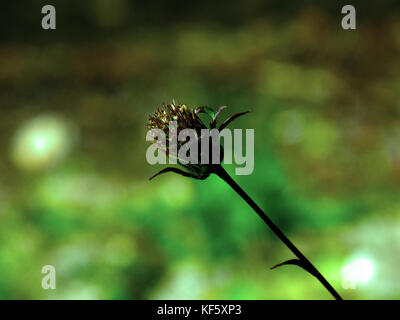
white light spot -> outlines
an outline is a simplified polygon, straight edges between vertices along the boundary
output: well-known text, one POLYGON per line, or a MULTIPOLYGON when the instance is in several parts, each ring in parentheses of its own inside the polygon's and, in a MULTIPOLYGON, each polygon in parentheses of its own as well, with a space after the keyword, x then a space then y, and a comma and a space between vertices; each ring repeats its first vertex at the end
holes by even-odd
POLYGON ((43 151, 45 149, 46 145, 46 140, 42 137, 35 137, 33 142, 34 144, 35 149, 38 151, 43 151))
POLYGON ((67 155, 71 148, 76 136, 74 127, 64 120, 56 116, 48 115, 40 115, 22 124, 16 131, 12 139, 11 146, 11 157, 16 166, 26 171, 42 169, 49 167, 57 163, 67 155))
POLYGON ((358 258, 346 265, 342 269, 342 273, 345 278, 350 282, 355 284, 356 283, 366 283, 370 281, 373 277, 375 270, 375 266, 373 262, 368 258, 362 257, 363 258, 358 258))

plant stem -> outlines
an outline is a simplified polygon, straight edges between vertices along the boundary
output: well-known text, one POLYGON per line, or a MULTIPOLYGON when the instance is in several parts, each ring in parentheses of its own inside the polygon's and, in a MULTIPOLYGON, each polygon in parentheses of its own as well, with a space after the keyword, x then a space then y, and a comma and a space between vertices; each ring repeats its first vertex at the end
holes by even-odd
POLYGON ((248 195, 231 177, 225 170, 221 165, 215 167, 214 172, 217 175, 232 187, 250 206, 278 237, 295 255, 299 260, 299 265, 318 279, 323 286, 332 294, 332 296, 338 300, 343 300, 341 297, 329 283, 322 275, 312 264, 300 251, 283 233, 265 213, 261 209, 248 195))

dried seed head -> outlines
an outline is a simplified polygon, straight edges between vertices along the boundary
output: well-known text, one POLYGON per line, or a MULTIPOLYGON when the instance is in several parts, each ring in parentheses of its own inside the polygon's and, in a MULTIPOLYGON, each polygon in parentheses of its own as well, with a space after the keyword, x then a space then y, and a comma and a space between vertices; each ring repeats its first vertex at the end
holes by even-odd
POLYGON ((178 133, 181 130, 189 128, 200 132, 200 130, 206 127, 198 116, 193 109, 188 108, 185 104, 177 105, 174 103, 168 103, 170 104, 164 105, 164 109, 157 108, 156 112, 151 115, 149 119, 148 125, 148 129, 159 129, 163 130, 165 134, 169 135, 169 121, 176 121, 178 133))
MULTIPOLYGON (((208 166, 200 163, 199 160, 197 164, 189 163, 182 164, 177 154, 171 150, 171 146, 174 142, 171 134, 178 136, 181 130, 186 129, 193 129, 197 133, 196 142, 200 144, 201 130, 207 128, 194 110, 188 107, 184 104, 180 104, 176 105, 175 102, 164 105, 164 109, 157 108, 157 109, 149 118, 148 124, 147 126, 149 130, 154 129, 160 129, 165 133, 167 145, 163 145, 161 141, 156 140, 155 143, 167 154, 177 158, 179 164, 183 165, 188 170, 199 179, 205 179, 210 174, 208 166), (170 121, 176 121, 176 128, 170 127, 170 121)), ((177 150, 187 141, 178 141, 177 150)))
MULTIPOLYGON (((207 107, 199 107, 192 109, 183 104, 176 104, 173 102, 163 106, 163 109, 158 108, 149 118, 147 126, 149 130, 158 129, 164 132, 166 139, 165 141, 158 141, 156 138, 154 143, 158 144, 159 148, 165 151, 166 154, 177 159, 179 164, 185 167, 190 172, 184 172, 175 168, 167 168, 152 176, 151 179, 161 173, 171 171, 179 173, 183 175, 199 179, 205 179, 213 172, 216 166, 219 166, 223 159, 224 154, 223 147, 219 145, 215 148, 217 156, 220 160, 218 164, 213 164, 209 157, 210 153, 206 150, 201 149, 202 130, 216 129, 216 120, 221 111, 227 107, 224 106, 219 108, 216 112, 212 109, 207 107), (176 137, 178 137, 180 132, 185 129, 191 129, 195 131, 195 140, 191 143, 198 143, 198 154, 194 157, 199 161, 193 162, 184 162, 178 156, 177 151, 187 141, 176 141, 176 137), (199 112, 207 114, 211 117, 210 128, 207 127, 198 116, 199 112), (209 159, 208 163, 201 163, 201 158, 203 154, 209 159), (177 124, 174 128, 171 123, 173 121, 177 124), (172 146, 178 147, 173 151, 172 146)), ((242 112, 234 115, 227 119, 217 130, 221 130, 227 126, 231 121, 248 112, 242 112)), ((210 139, 210 135, 207 135, 207 139, 210 139)))
MULTIPOLYGON (((170 149, 169 147, 174 143, 173 138, 169 135, 172 133, 177 136, 178 136, 181 130, 186 129, 194 129, 197 133, 197 137, 201 137, 201 129, 205 129, 206 127, 193 109, 189 108, 184 104, 176 105, 174 102, 164 105, 164 109, 157 108, 156 112, 149 117, 148 125, 148 129, 160 129, 166 134, 167 145, 162 145, 160 141, 155 141, 159 146, 162 149, 169 155, 170 149), (176 122, 176 127, 170 127, 170 122, 172 121, 176 122)), ((177 148, 178 149, 186 142, 184 141, 178 141, 177 148)))

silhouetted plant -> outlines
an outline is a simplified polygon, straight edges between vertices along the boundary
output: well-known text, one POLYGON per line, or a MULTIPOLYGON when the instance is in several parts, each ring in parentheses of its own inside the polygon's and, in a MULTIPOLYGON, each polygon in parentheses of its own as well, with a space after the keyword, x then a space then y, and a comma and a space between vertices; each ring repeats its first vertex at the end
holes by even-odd
MULTIPOLYGON (((221 165, 223 157, 223 149, 221 145, 219 152, 221 160, 219 164, 202 164, 182 163, 178 157, 177 162, 188 170, 186 171, 173 167, 168 167, 156 173, 149 178, 150 180, 159 175, 168 172, 173 172, 183 176, 202 180, 206 179, 210 174, 215 174, 223 180, 242 197, 276 235, 292 252, 297 257, 275 265, 271 269, 286 265, 297 265, 318 279, 323 286, 338 300, 342 300, 341 296, 335 290, 316 268, 287 237, 283 233, 275 224, 249 196, 232 178, 221 165)), ((177 131, 185 129, 193 129, 197 131, 199 138, 201 129, 212 129, 217 128, 217 120, 222 110, 226 108, 225 106, 218 108, 217 111, 205 106, 199 107, 192 109, 183 104, 177 106, 174 102, 164 106, 164 110, 158 108, 155 113, 150 116, 148 124, 148 129, 161 129, 166 135, 168 141, 170 140, 169 133, 169 121, 177 121, 177 131), (204 113, 210 116, 211 120, 209 124, 209 128, 205 125, 198 115, 200 113, 204 113)), ((245 111, 233 115, 224 121, 218 128, 220 132, 235 119, 249 112, 245 111)), ((168 145, 163 145, 162 148, 168 155, 170 151, 168 145)))

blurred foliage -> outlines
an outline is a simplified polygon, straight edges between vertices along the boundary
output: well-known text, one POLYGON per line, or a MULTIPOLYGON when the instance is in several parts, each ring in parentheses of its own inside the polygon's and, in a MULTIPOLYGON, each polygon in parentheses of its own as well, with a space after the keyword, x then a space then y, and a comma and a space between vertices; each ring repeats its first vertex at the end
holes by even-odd
MULTIPOLYGON (((216 2, 97 0, 77 2, 51 0, 57 11, 57 30, 45 31, 40 28, 42 0, 2 3, 0 25, 0 170, 0 299, 330 299, 329 295, 318 282, 299 268, 286 267, 272 271, 268 267, 291 257, 290 253, 272 234, 244 202, 216 176, 200 182, 169 174, 150 182, 146 178, 160 168, 147 165, 145 133, 148 115, 158 106, 173 99, 190 105, 229 106, 228 113, 251 109, 252 113, 235 123, 239 128, 255 128, 255 170, 252 175, 235 177, 346 299, 400 299, 399 251, 400 247, 399 189, 400 183, 400 16, 396 1, 382 1, 374 4, 363 1, 352 1, 357 10, 357 31, 344 31, 340 26, 342 1, 233 1, 228 4, 216 2), (358 257, 367 257, 374 267, 373 276, 353 290, 342 289, 342 268, 358 257), (57 269, 57 290, 43 290, 41 268, 49 263, 57 269)), ((233 174, 233 165, 225 167, 233 174)))

